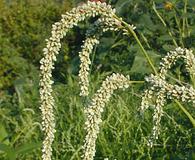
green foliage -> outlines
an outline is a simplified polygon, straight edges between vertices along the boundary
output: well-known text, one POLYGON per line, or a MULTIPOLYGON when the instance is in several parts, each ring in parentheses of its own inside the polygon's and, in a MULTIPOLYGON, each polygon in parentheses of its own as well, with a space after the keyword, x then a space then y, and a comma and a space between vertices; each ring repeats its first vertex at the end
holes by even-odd
MULTIPOLYGON (((42 49, 45 44, 45 40, 50 34, 51 26, 54 22, 58 21, 61 14, 67 11, 67 9, 71 7, 71 3, 69 1, 61 2, 53 1, 35 0, 15 1, 11 2, 2 0, 0 2, 0 12, 1 10, 0 21, 1 25, 0 28, 0 32, 1 36, 0 41, 1 45, 0 50, 1 57, 0 58, 0 88, 6 88, 12 86, 14 81, 21 73, 24 74, 24 70, 29 66, 29 63, 37 66, 39 65, 39 61, 42 56, 42 49)), ((64 56, 67 56, 67 48, 66 44, 62 49, 64 56)), ((27 75, 30 72, 34 71, 27 71, 27 75)), ((63 62, 68 61, 65 58, 63 62)))
POLYGON ((30 152, 32 152, 33 149, 36 149, 41 147, 41 143, 36 143, 38 144, 34 143, 31 144, 29 143, 25 144, 23 144, 23 145, 17 148, 12 148, 4 144, 0 144, 0 150, 5 152, 7 156, 7 159, 10 160, 15 160, 18 156, 20 154, 26 154, 30 152))
MULTIPOLYGON (((38 77, 39 60, 42 56, 42 49, 45 45, 45 39, 50 36, 51 25, 60 19, 60 15, 70 9, 76 1, 62 1, 26 0, 8 1, 0 0, 0 82, 0 159, 20 159, 22 160, 41 159, 41 149, 40 145, 43 136, 40 127, 41 117, 39 108, 38 77)), ((140 95, 144 86, 138 85, 130 88, 127 92, 114 95, 103 116, 103 121, 100 134, 97 141, 97 148, 96 159, 138 159, 142 160, 149 159, 170 159, 174 160, 191 159, 195 159, 194 146, 194 129, 185 114, 180 110, 176 104, 170 102, 165 108, 165 113, 162 123, 162 132, 154 148, 147 147, 146 138, 150 134, 152 126, 151 119, 152 111, 148 111, 144 117, 138 114, 138 107, 140 103, 140 95)), ((188 48, 194 49, 195 31, 194 0, 187 1, 187 8, 184 12, 185 0, 171 1, 174 7, 170 10, 165 9, 165 0, 155 0, 156 10, 163 19, 166 25, 165 27, 154 10, 152 0, 108 0, 116 8, 118 15, 122 16, 126 21, 136 26, 138 35, 141 41, 155 64, 159 64, 159 59, 168 51, 175 48, 174 39, 179 46, 184 46, 188 48)), ((84 136, 83 124, 84 120, 83 107, 88 101, 79 97, 78 79, 73 74, 77 73, 79 64, 77 52, 84 36, 86 29, 81 23, 80 28, 76 28, 71 32, 63 43, 54 74, 55 83, 54 88, 54 94, 56 102, 55 115, 56 113, 56 137, 53 146, 54 149, 53 158, 57 160, 64 159, 80 159, 84 136)), ((91 56, 94 58, 92 66, 91 79, 93 85, 91 86, 92 94, 96 91, 102 81, 111 71, 130 74, 133 79, 143 80, 143 77, 152 72, 134 39, 124 36, 120 33, 112 33, 108 32, 101 40, 100 46, 96 47, 96 52, 91 56)), ((169 78, 170 83, 175 83, 174 78, 180 81, 189 81, 185 71, 180 63, 177 63, 169 73, 172 78, 169 78)), ((193 117, 195 116, 194 106, 190 104, 183 104, 193 117)), ((84 22, 87 26, 89 22, 84 22)))

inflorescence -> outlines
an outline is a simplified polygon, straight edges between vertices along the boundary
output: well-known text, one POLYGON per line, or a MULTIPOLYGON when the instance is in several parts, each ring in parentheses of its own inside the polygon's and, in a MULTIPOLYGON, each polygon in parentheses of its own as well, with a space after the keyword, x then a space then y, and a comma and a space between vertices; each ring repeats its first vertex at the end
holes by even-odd
MULTIPOLYGON (((135 30, 135 27, 126 23, 122 23, 123 21, 115 15, 115 10, 105 3, 88 1, 88 2, 75 8, 63 15, 61 20, 52 25, 51 37, 46 40, 46 48, 43 49, 44 58, 41 59, 40 74, 40 92, 41 104, 40 108, 42 113, 42 128, 46 137, 43 142, 42 155, 42 160, 51 160, 52 152, 52 144, 54 139, 55 127, 55 120, 53 111, 54 103, 54 99, 52 95, 52 71, 54 68, 54 63, 57 59, 56 57, 59 53, 61 46, 60 40, 64 37, 71 28, 78 25, 79 22, 83 21, 87 18, 92 17, 99 16, 98 20, 94 23, 94 27, 89 30, 86 35, 86 39, 81 48, 83 49, 79 53, 80 61, 81 61, 79 74, 80 82, 79 82, 81 90, 80 95, 83 96, 88 96, 89 92, 89 65, 91 64, 90 57, 95 45, 99 44, 99 39, 102 33, 109 30, 114 31, 122 30, 123 34, 129 34, 127 27, 131 30, 135 30), (126 27, 122 26, 125 24, 126 27)), ((186 65, 186 69, 189 71, 193 78, 195 78, 195 58, 192 52, 188 49, 176 48, 176 50, 170 52, 164 57, 159 69, 159 74, 155 75, 151 74, 146 80, 151 86, 149 89, 145 90, 144 95, 142 98, 141 107, 142 112, 150 106, 154 106, 154 112, 153 119, 154 125, 152 135, 153 139, 157 139, 160 132, 160 123, 163 112, 163 107, 166 103, 166 99, 178 99, 184 102, 190 102, 195 103, 195 89, 190 85, 181 86, 179 85, 169 84, 166 80, 166 76, 167 72, 176 61, 180 58, 184 59, 186 65), (155 101, 151 100, 155 99, 155 101)), ((124 89, 129 87, 130 82, 128 77, 123 76, 122 74, 115 73, 105 79, 100 88, 94 96, 89 106, 85 108, 86 120, 85 125, 86 135, 83 147, 84 152, 83 159, 88 160, 92 160, 95 154, 95 144, 99 130, 99 126, 101 122, 101 114, 103 111, 106 104, 115 90, 122 88, 124 89)), ((149 141, 151 146, 153 141, 149 141)))
POLYGON ((146 81, 152 86, 144 92, 144 96, 142 97, 141 108, 142 112, 143 111, 150 107, 148 106, 153 106, 154 110, 153 121, 154 124, 152 132, 152 136, 150 140, 149 141, 149 145, 152 146, 155 139, 158 139, 158 136, 160 132, 160 124, 161 118, 163 114, 163 110, 162 108, 165 104, 166 103, 166 99, 177 99, 182 101, 183 102, 190 102, 195 103, 195 89, 190 85, 182 86, 170 84, 166 81, 166 76, 168 71, 171 67, 171 66, 175 64, 177 60, 181 58, 184 60, 186 68, 190 73, 190 74, 194 75, 195 73, 195 58, 191 50, 185 49, 178 47, 175 51, 171 51, 163 58, 161 63, 160 64, 159 73, 158 75, 154 75, 152 74, 148 77, 146 77, 146 81), (156 102, 152 102, 152 98, 154 98, 156 102))
POLYGON ((94 96, 90 104, 86 109, 85 107, 86 120, 85 125, 85 129, 87 133, 85 139, 85 143, 83 147, 84 151, 83 159, 86 160, 92 160, 95 154, 95 144, 97 137, 98 132, 99 134, 99 126, 102 121, 101 118, 101 114, 103 111, 105 106, 108 102, 114 91, 118 89, 124 89, 129 87, 130 82, 129 77, 125 77, 124 75, 116 73, 117 74, 113 73, 111 76, 107 77, 105 81, 103 82, 101 87, 94 96))
MULTIPOLYGON (((53 85, 52 76, 52 71, 54 68, 54 62, 57 60, 56 57, 59 53, 61 46, 60 40, 65 36, 69 30, 75 26, 77 26, 79 22, 83 21, 87 18, 91 17, 100 16, 98 23, 102 25, 104 31, 109 30, 117 30, 121 29, 122 25, 120 21, 116 18, 115 11, 111 6, 105 3, 97 2, 91 2, 89 1, 85 4, 81 5, 76 8, 74 8, 70 11, 63 15, 61 20, 52 25, 51 37, 46 40, 46 48, 43 49, 44 58, 41 59, 40 64, 41 64, 40 69, 41 70, 40 77, 40 92, 41 104, 40 108, 42 113, 42 128, 44 132, 45 136, 43 143, 43 148, 42 150, 43 154, 42 156, 43 160, 51 160, 52 150, 51 146, 54 139, 55 127, 55 122, 53 110, 54 103, 54 99, 52 95, 52 83, 53 85)), ((88 66, 90 63, 88 52, 92 51, 94 45, 98 44, 98 40, 93 39, 87 39, 85 44, 83 45, 83 49, 80 54, 81 62, 81 69, 79 73, 80 79, 81 89, 81 95, 88 95, 88 89, 85 88, 88 87, 88 77, 87 79, 89 69, 88 66)), ((121 30, 125 30, 124 28, 121 30)))
MULTIPOLYGON (((99 40, 101 35, 105 32, 110 30, 111 31, 117 31, 122 30, 123 34, 127 34, 128 31, 121 25, 121 22, 116 19, 100 17, 93 25, 92 27, 87 30, 86 36, 87 38, 83 41, 82 50, 83 51, 79 52, 80 61, 81 61, 79 74, 80 82, 79 81, 81 91, 80 92, 80 96, 88 96, 89 92, 89 70, 90 70, 89 66, 91 63, 90 59, 90 55, 92 52, 95 46, 95 45, 99 44, 100 41, 99 40)), ((130 26, 133 31, 136 27, 132 25, 129 25, 129 28, 130 26)))
POLYGON ((89 37, 85 40, 83 46, 82 45, 82 50, 83 51, 79 52, 80 61, 81 61, 80 67, 79 74, 80 81, 79 81, 81 92, 80 91, 80 96, 88 96, 89 92, 88 87, 89 89, 89 70, 90 70, 89 66, 91 63, 90 57, 90 53, 92 53, 92 51, 95 45, 98 44, 99 44, 99 40, 94 36, 93 37, 89 37))

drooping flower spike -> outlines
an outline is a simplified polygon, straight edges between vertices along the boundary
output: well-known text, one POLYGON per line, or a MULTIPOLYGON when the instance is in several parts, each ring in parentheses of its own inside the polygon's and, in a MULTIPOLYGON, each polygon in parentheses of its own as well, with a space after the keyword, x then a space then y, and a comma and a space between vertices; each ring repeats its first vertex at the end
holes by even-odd
POLYGON ((86 38, 86 40, 85 40, 83 45, 82 46, 82 50, 83 51, 79 52, 80 61, 81 61, 79 73, 79 77, 80 81, 79 79, 80 88, 81 92, 80 91, 80 96, 88 96, 89 92, 89 72, 90 68, 89 66, 91 63, 90 57, 90 53, 92 53, 92 51, 95 45, 98 44, 99 44, 99 40, 94 36, 86 38))
POLYGON ((102 121, 101 116, 101 114, 104 110, 105 105, 107 104, 111 97, 114 91, 118 89, 125 89, 129 87, 130 83, 129 77, 125 77, 124 75, 116 73, 111 74, 113 75, 107 77, 106 79, 102 84, 100 88, 96 93, 93 98, 89 106, 85 108, 86 120, 85 125, 86 135, 83 148, 84 152, 83 157, 84 160, 93 160, 93 158, 95 155, 95 145, 98 133, 99 133, 99 126, 102 121))
MULTIPOLYGON (((57 22, 52 26, 51 37, 46 40, 46 48, 43 49, 44 58, 41 59, 40 64, 41 62, 40 71, 41 69, 40 76, 40 89, 41 107, 40 107, 42 114, 42 128, 44 132, 45 136, 43 143, 43 148, 42 150, 43 154, 42 156, 43 160, 51 160, 52 150, 51 146, 54 139, 55 127, 55 123, 53 111, 54 101, 52 94, 52 83, 53 85, 52 76, 52 71, 54 68, 54 62, 56 61, 56 57, 59 52, 61 45, 60 40, 66 35, 69 30, 75 26, 80 22, 85 20, 85 19, 90 17, 101 16, 101 20, 106 26, 112 30, 115 28, 121 28, 121 22, 114 18, 115 10, 111 8, 111 6, 105 3, 97 2, 91 2, 89 1, 85 4, 79 5, 77 8, 73 8, 71 11, 66 13, 67 14, 62 15, 62 19, 58 22, 57 22)), ((89 63, 89 59, 85 59, 83 62, 87 60, 89 63)))
POLYGON ((195 75, 195 59, 194 55, 191 50, 185 49, 179 47, 172 51, 168 52, 168 54, 163 58, 161 64, 160 62, 159 74, 155 75, 152 74, 148 77, 146 77, 146 81, 152 86, 144 92, 144 96, 142 98, 141 106, 141 110, 144 111, 150 106, 154 106, 154 111, 153 120, 154 126, 153 126, 151 139, 149 141, 149 145, 153 147, 153 141, 158 138, 159 133, 160 135, 160 124, 161 118, 163 114, 163 108, 162 108, 165 104, 166 103, 166 99, 177 99, 182 101, 183 102, 190 102, 195 103, 195 89, 190 85, 182 86, 170 84, 166 81, 166 75, 171 66, 176 63, 177 60, 181 58, 184 60, 186 68, 191 75, 195 75), (152 105, 150 99, 151 99, 155 99, 154 105, 153 103, 152 105))
MULTIPOLYGON (((80 63, 79 78, 80 79, 79 82, 81 91, 80 92, 80 96, 88 96, 89 92, 89 73, 91 61, 90 60, 90 55, 97 44, 99 44, 99 40, 103 33, 110 30, 113 31, 117 31, 122 30, 123 34, 125 34, 128 32, 125 28, 121 26, 121 24, 118 20, 108 19, 109 18, 105 19, 104 17, 100 17, 93 25, 92 27, 88 29, 86 35, 86 39, 83 41, 82 50, 79 54, 81 65, 80 63), (117 23, 117 27, 116 25, 117 23)), ((132 25, 128 25, 132 28, 133 31, 136 27, 132 25)))

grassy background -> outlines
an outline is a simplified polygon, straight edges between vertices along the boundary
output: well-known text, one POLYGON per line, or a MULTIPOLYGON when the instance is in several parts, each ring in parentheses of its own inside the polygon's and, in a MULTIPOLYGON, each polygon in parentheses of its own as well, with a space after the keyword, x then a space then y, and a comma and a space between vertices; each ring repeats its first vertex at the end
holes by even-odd
MULTIPOLYGON (((45 45, 44 39, 50 36, 51 25, 60 19, 60 15, 64 13, 82 1, 67 0, 69 1, 51 0, 47 1, 41 0, 22 0, 12 1, 0 0, 0 97, 0 159, 5 160, 9 159, 12 160, 16 159, 35 160, 41 159, 41 145, 43 137, 41 130, 41 116, 39 108, 39 95, 38 91, 39 71, 39 61, 42 56, 42 49, 45 45)), ((162 133, 152 149, 148 147, 146 141, 151 132, 152 124, 152 109, 141 115, 139 111, 139 107, 141 99, 141 94, 147 86, 143 85, 135 85, 124 91, 118 91, 114 94, 103 115, 103 121, 97 143, 96 159, 101 160, 105 158, 122 160, 125 159, 152 159, 159 160, 164 159, 181 160, 188 159, 190 160, 195 159, 195 131, 189 120, 176 104, 169 101, 164 109, 166 112, 162 120, 162 133)), ((77 54, 84 38, 86 30, 94 19, 80 23, 79 27, 74 28, 62 42, 63 44, 56 64, 56 68, 53 73, 55 82, 54 86, 54 95, 56 102, 55 114, 56 116, 56 133, 55 141, 53 145, 53 159, 79 159, 82 152, 81 147, 83 143, 84 135, 83 124, 84 120, 83 109, 86 104, 86 100, 82 99, 79 95, 78 77, 77 76, 79 63, 77 54)), ((128 22, 136 25, 139 38, 157 66, 161 57, 165 55, 167 51, 176 47, 174 40, 178 46, 184 46, 194 50, 195 34, 195 7, 194 0, 184 0, 170 1, 173 7, 167 8, 165 1, 159 0, 155 1, 157 11, 163 18, 166 25, 164 26, 152 7, 154 1, 150 0, 143 1, 141 0, 108 0, 117 10, 117 14, 121 16, 128 22)), ((92 65, 91 82, 91 97, 98 88, 107 75, 113 72, 118 72, 130 75, 133 80, 143 80, 144 76, 148 75, 151 71, 145 59, 142 55, 138 46, 133 38, 125 37, 120 33, 114 33, 108 32, 101 39, 101 44, 96 49, 96 53, 93 53, 94 61, 92 65)), ((182 81, 190 82, 184 66, 181 61, 177 63, 169 73, 173 77, 182 81)), ((195 117, 195 112, 194 107, 190 104, 184 104, 187 110, 195 117)))

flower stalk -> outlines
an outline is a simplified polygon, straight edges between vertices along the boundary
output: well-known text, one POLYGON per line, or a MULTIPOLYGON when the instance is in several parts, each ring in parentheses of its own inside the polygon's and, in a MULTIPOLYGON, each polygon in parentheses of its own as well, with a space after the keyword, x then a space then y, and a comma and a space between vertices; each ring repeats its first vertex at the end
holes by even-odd
MULTIPOLYGON (((191 50, 185 49, 178 47, 174 50, 176 51, 171 51, 161 60, 163 60, 160 64, 159 73, 156 75, 151 74, 149 77, 146 77, 146 81, 150 83, 152 87, 151 88, 146 90, 142 99, 141 106, 141 110, 143 111, 147 109, 151 103, 148 99, 154 98, 156 99, 155 104, 153 104, 154 108, 154 112, 153 119, 154 124, 152 134, 152 139, 158 139, 158 136, 160 132, 160 121, 163 114, 163 110, 162 108, 165 104, 166 103, 166 99, 174 99, 174 100, 185 114, 187 115, 193 126, 194 128, 195 124, 195 120, 187 110, 180 104, 178 100, 181 100, 182 102, 186 102, 195 104, 195 89, 190 85, 182 85, 182 86, 170 84, 166 81, 166 75, 171 66, 176 63, 177 60, 181 58, 184 60, 186 68, 189 72, 193 75, 195 72, 194 68, 195 66, 194 56, 191 50)), ((153 140, 149 140, 149 145, 152 146, 153 144, 153 140)))
MULTIPOLYGON (((42 155, 42 160, 51 160, 52 150, 51 146, 53 142, 54 138, 55 128, 55 123, 53 107, 54 107, 54 99, 52 95, 52 83, 53 85, 52 76, 52 71, 54 68, 54 63, 57 59, 56 57, 59 53, 61 46, 60 40, 65 36, 69 30, 75 26, 80 22, 85 20, 86 18, 93 17, 100 15, 102 19, 101 19, 103 23, 112 29, 112 26, 120 26, 120 22, 116 22, 116 21, 113 17, 115 10, 111 8, 111 6, 105 3, 97 2, 91 2, 89 1, 85 4, 81 5, 76 8, 74 8, 69 12, 63 15, 61 20, 52 25, 51 37, 46 40, 46 46, 43 50, 44 57, 40 61, 41 66, 40 67, 41 72, 40 73, 40 92, 41 104, 40 108, 42 113, 42 127, 45 137, 43 142, 42 155)), ((82 60, 89 62, 87 58, 82 60)))
POLYGON ((95 155, 95 144, 100 128, 99 126, 102 121, 101 116, 101 114, 104 110, 105 105, 108 103, 114 91, 118 89, 125 89, 129 87, 130 82, 129 77, 125 77, 124 75, 116 73, 113 73, 111 76, 107 77, 105 81, 102 84, 100 88, 96 93, 93 98, 90 104, 86 109, 85 107, 86 120, 85 125, 86 135, 83 147, 84 152, 83 157, 84 160, 93 160, 93 158, 95 155))

